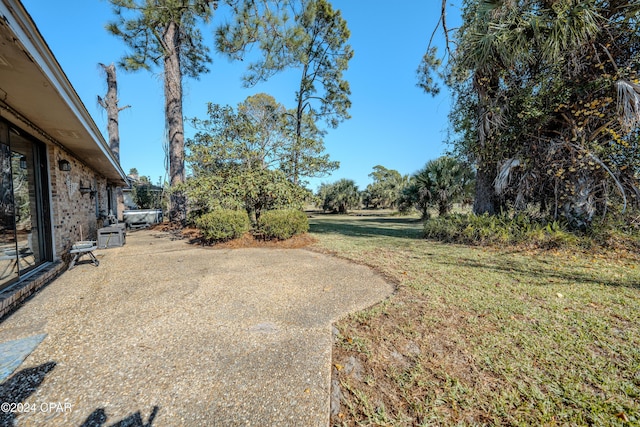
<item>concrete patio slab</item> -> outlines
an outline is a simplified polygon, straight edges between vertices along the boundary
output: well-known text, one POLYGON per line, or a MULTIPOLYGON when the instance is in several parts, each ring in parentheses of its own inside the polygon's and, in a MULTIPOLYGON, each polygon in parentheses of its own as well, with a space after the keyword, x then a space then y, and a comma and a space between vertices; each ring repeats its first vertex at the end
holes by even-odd
POLYGON ((165 233, 146 230, 128 234, 126 246, 96 252, 101 266, 82 264, 62 275, 0 324, 0 342, 41 334, 48 335, 15 373, 0 386, 0 400, 23 404, 20 412, 0 412, 0 425, 95 426, 109 425, 198 426, 275 426, 328 426, 331 367, 332 323, 346 314, 370 306, 391 294, 393 287, 368 268, 307 250, 263 249, 217 250, 190 245, 165 233))

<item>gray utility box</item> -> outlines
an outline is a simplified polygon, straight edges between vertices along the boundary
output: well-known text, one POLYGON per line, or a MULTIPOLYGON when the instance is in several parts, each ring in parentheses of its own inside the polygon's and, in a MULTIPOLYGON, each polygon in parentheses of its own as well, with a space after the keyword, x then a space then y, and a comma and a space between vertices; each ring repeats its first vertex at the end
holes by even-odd
POLYGON ((114 247, 120 247, 124 245, 126 240, 126 236, 125 229, 118 224, 101 228, 98 231, 98 240, 97 244, 98 248, 102 249, 114 247))

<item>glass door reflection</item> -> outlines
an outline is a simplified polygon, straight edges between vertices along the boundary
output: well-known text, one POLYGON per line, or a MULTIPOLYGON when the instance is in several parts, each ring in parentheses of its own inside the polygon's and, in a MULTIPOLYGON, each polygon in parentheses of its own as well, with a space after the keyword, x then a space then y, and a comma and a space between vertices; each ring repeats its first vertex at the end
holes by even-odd
POLYGON ((19 272, 17 264, 17 251, 15 229, 15 210, 14 206, 11 164, 11 151, 8 145, 9 133, 8 127, 4 122, 0 122, 0 288, 4 284, 12 281, 18 277, 19 272))
POLYGON ((0 201, 0 289, 7 286, 38 265, 46 259, 42 228, 43 227, 42 192, 41 150, 38 145, 19 130, 7 126, 5 122, 0 122, 0 201))
POLYGON ((35 183, 34 152, 33 144, 29 141, 17 136, 11 135, 11 155, 13 188, 15 212, 15 229, 17 252, 17 267, 20 275, 35 266, 41 261, 39 224, 37 210, 37 192, 35 183))

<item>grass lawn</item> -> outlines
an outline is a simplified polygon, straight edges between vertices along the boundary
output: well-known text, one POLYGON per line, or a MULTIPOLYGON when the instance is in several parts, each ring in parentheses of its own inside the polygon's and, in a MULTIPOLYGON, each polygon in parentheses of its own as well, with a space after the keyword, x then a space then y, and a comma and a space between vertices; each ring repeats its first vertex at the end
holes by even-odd
POLYGON ((316 215, 310 219, 312 235, 319 240, 314 247, 375 268, 397 285, 397 292, 385 302, 338 322, 339 335, 334 348, 334 367, 343 397, 341 411, 331 419, 335 425, 640 425, 640 270, 638 254, 623 256, 611 253, 547 252, 473 247, 435 243, 421 238, 422 224, 414 218, 394 217, 316 215))

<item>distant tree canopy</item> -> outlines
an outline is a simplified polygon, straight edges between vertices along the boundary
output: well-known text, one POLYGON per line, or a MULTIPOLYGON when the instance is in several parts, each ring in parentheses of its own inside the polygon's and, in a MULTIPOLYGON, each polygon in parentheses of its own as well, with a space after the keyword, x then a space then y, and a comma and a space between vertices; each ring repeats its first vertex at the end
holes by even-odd
MULTIPOLYGON (((208 108, 208 119, 192 118, 190 122, 198 132, 186 145, 191 154, 190 160, 193 171, 197 174, 208 168, 220 169, 224 163, 241 162, 247 167, 261 166, 282 171, 289 180, 295 183, 294 177, 290 174, 291 166, 291 153, 298 145, 296 136, 290 125, 290 120, 284 106, 280 104, 270 95, 262 93, 249 97, 235 108, 209 103, 208 108)), ((302 150, 297 160, 298 177, 311 177, 335 168, 338 163, 330 161, 328 155, 310 150, 302 150)), ((320 134, 314 123, 308 123, 305 127, 305 132, 320 134)))
POLYGON ((353 51, 347 43, 350 34, 347 25, 339 10, 335 10, 328 0, 289 1, 281 14, 267 13, 260 14, 260 19, 254 19, 259 15, 252 11, 261 8, 260 4, 245 3, 235 8, 236 21, 221 27, 217 33, 217 42, 219 49, 233 59, 242 59, 248 49, 256 44, 262 54, 259 60, 249 65, 249 71, 245 78, 245 86, 252 86, 287 68, 296 68, 302 72, 295 96, 295 108, 288 111, 288 124, 294 143, 290 146, 288 162, 283 163, 283 170, 296 185, 302 177, 319 177, 338 168, 338 163, 329 161, 328 157, 321 157, 324 151, 323 132, 318 129, 318 121, 323 120, 333 129, 342 121, 349 118, 348 111, 351 105, 349 84, 343 77, 343 72, 347 70, 349 61, 353 56, 353 51), (310 163, 309 158, 317 159, 310 163))
POLYGON ((261 93, 249 97, 235 108, 209 103, 207 109, 208 119, 193 118, 188 120, 197 131, 193 138, 187 140, 188 159, 195 176, 210 173, 223 174, 232 169, 279 168, 286 156, 286 151, 291 142, 287 140, 283 118, 286 109, 269 95, 261 93))
POLYGON ((325 183, 321 184, 317 192, 317 196, 321 208, 325 211, 329 211, 334 213, 347 214, 349 209, 359 208, 361 200, 360 193, 357 186, 353 180, 346 179, 342 179, 333 183, 325 183))
POLYGON ((146 179, 132 185, 132 199, 138 208, 143 209, 152 209, 161 208, 163 205, 163 193, 162 189, 154 186, 150 183, 146 177, 141 177, 146 179))
POLYGON ((149 209, 164 208, 165 202, 163 188, 152 184, 149 176, 140 176, 137 168, 133 167, 129 171, 128 175, 130 179, 131 200, 135 206, 140 209, 149 209))
MULTIPOLYGON (((475 163, 477 171, 474 211, 478 213, 495 213, 511 208, 521 211, 532 206, 552 218, 564 217, 574 228, 586 228, 597 214, 601 216, 612 210, 621 210, 640 203, 639 179, 640 167, 640 84, 638 72, 640 61, 640 3, 628 1, 543 1, 465 0, 463 4, 463 24, 455 34, 456 47, 449 60, 446 79, 455 92, 457 103, 451 117, 456 131, 462 136, 456 143, 456 148, 475 163)), ((433 90, 433 70, 438 66, 437 53, 429 48, 419 71, 421 85, 428 91, 433 90)))
POLYGON ((366 208, 393 208, 397 207, 403 190, 409 183, 409 176, 402 176, 397 170, 388 169, 380 165, 373 167, 373 172, 368 175, 374 181, 367 186, 362 195, 362 201, 366 208))
POLYGON ((448 214, 451 210, 454 203, 464 203, 471 195, 474 176, 473 172, 467 164, 455 158, 448 156, 443 156, 429 161, 424 167, 413 175, 408 185, 404 188, 400 201, 400 210, 406 210, 410 207, 416 208, 426 220, 429 216, 429 208, 436 207, 440 216, 448 214))

